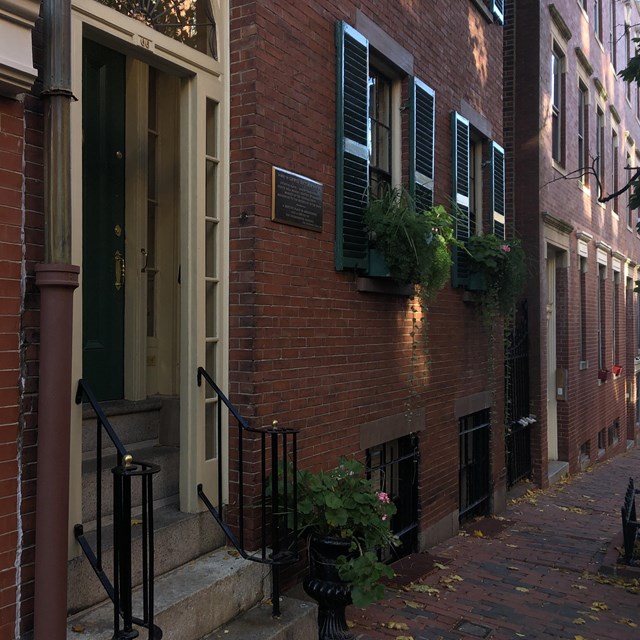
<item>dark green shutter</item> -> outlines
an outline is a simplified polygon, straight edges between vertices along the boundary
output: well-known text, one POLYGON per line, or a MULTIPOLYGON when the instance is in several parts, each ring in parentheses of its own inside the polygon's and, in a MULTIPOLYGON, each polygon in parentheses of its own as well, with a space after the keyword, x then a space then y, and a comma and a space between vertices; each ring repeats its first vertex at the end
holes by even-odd
POLYGON ((410 119, 409 142, 409 190, 415 200, 417 210, 422 211, 433 206, 434 200, 434 143, 435 121, 435 91, 417 79, 411 77, 410 86, 410 119))
POLYGON ((501 25, 505 24, 504 23, 504 0, 492 0, 492 14, 493 12, 495 22, 501 25))
MULTIPOLYGON (((469 204, 469 121, 456 112, 452 112, 452 121, 453 145, 452 143, 453 193, 454 212, 456 219, 456 238, 464 243, 469 237, 470 233, 469 204)), ((455 248, 454 254, 453 285, 458 286, 466 284, 468 277, 468 257, 464 249, 455 248)))
POLYGON ((369 48, 367 39, 343 21, 337 24, 337 158, 336 193, 336 269, 366 269, 368 264, 368 237, 363 224, 363 209, 366 201, 369 178, 368 128, 369 76, 369 48))
POLYGON ((505 160, 504 149, 496 143, 492 141, 491 146, 491 201, 492 223, 492 232, 498 237, 504 239, 505 237, 505 160))

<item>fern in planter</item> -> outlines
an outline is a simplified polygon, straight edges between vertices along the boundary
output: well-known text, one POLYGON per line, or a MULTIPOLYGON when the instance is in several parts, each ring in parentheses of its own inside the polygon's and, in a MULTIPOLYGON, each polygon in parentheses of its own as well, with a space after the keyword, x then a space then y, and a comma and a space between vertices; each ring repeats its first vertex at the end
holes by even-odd
POLYGON ((372 244, 384 257, 392 277, 401 283, 418 285, 421 299, 425 301, 431 299, 444 285, 450 277, 452 262, 450 247, 456 243, 454 236, 453 218, 440 204, 422 212, 417 211, 414 199, 406 190, 400 187, 385 189, 380 198, 371 198, 364 212, 364 224, 369 232, 372 244))
POLYGON ((485 321, 490 324, 498 316, 505 318, 511 314, 524 287, 526 276, 525 254, 518 240, 504 240, 492 234, 471 236, 465 243, 465 247, 470 256, 470 282, 474 283, 470 288, 476 290, 485 321))

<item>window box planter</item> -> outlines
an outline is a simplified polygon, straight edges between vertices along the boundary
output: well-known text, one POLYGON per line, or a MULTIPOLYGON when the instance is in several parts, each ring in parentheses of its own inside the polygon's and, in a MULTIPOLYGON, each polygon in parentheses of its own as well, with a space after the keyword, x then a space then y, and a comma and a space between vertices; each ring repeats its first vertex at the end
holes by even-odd
POLYGON ((486 274, 482 272, 471 272, 468 277, 467 288, 470 291, 486 291, 487 287, 487 283, 486 274))
POLYGON ((602 381, 606 381, 608 377, 609 371, 608 369, 599 369, 598 372, 598 380, 602 381))
POLYGON ((613 365, 611 370, 613 375, 615 376, 619 376, 622 373, 623 367, 619 365, 613 365))

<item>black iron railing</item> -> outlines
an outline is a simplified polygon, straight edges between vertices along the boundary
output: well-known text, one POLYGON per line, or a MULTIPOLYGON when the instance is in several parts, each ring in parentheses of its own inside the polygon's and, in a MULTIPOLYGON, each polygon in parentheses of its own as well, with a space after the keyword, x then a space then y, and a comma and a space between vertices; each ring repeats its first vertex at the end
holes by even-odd
POLYGON ((640 491, 635 490, 633 479, 630 477, 623 505, 621 509, 624 547, 624 562, 628 565, 638 564, 637 560, 634 555, 638 533, 640 529, 640 522, 637 521, 636 512, 635 497, 640 491))
POLYGON ((508 337, 505 355, 505 391, 506 413, 505 451, 508 476, 507 481, 509 488, 521 480, 530 477, 532 473, 531 438, 531 429, 536 420, 530 413, 529 343, 528 336, 528 307, 526 299, 518 303, 514 317, 514 322, 508 337))
POLYGON ((278 427, 276 421, 268 428, 257 429, 249 426, 203 367, 197 369, 198 387, 205 380, 217 396, 216 434, 218 444, 223 441, 223 408, 235 422, 237 438, 237 496, 238 514, 236 535, 223 515, 223 485, 222 460, 218 465, 217 492, 217 508, 205 494, 201 483, 197 487, 198 495, 233 545, 243 558, 272 566, 272 610, 274 616, 280 616, 280 572, 282 567, 294 563, 298 560, 296 541, 298 530, 297 499, 297 430, 278 427), (260 548, 254 552, 248 552, 245 547, 245 503, 247 499, 248 488, 244 481, 245 461, 245 444, 249 441, 255 451, 255 440, 259 439, 260 461, 260 523, 261 535, 260 548))
POLYGON ((400 539, 400 546, 382 551, 382 556, 385 561, 396 560, 415 552, 417 548, 419 526, 418 515, 418 476, 419 454, 417 437, 413 434, 369 448, 366 452, 366 476, 373 481, 375 489, 388 493, 397 509, 391 520, 391 532, 400 539))
POLYGON ((505 435, 505 449, 507 468, 507 484, 508 488, 513 487, 519 481, 531 477, 532 471, 531 440, 531 427, 536 421, 533 416, 528 416, 522 418, 516 422, 507 427, 505 435))
POLYGON ((96 415, 96 550, 94 551, 86 537, 82 523, 74 526, 74 534, 84 553, 114 606, 114 640, 127 640, 138 636, 138 631, 133 628, 134 624, 148 629, 148 640, 160 640, 163 631, 153 623, 154 609, 154 553, 153 530, 153 476, 160 471, 160 467, 154 464, 136 460, 128 452, 107 418, 86 381, 79 380, 75 401, 79 405, 85 396, 96 415), (116 450, 116 466, 111 469, 113 476, 113 584, 103 567, 103 543, 102 538, 103 516, 102 492, 103 454, 103 430, 116 450), (142 561, 143 618, 133 616, 132 595, 132 481, 135 477, 140 479, 142 512, 140 517, 142 532, 141 549, 142 561))

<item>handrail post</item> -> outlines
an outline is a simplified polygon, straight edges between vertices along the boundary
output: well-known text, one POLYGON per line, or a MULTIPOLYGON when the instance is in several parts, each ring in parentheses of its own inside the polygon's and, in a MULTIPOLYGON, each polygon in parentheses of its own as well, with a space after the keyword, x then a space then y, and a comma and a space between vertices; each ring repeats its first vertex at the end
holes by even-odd
POLYGON ((113 640, 129 640, 135 638, 139 635, 137 631, 133 629, 132 598, 131 541, 131 476, 128 474, 133 462, 131 454, 127 454, 123 459, 123 466, 113 468, 114 476, 119 478, 119 482, 115 482, 121 492, 120 503, 120 510, 113 515, 119 521, 118 530, 118 540, 114 540, 114 544, 120 549, 118 554, 119 566, 119 580, 120 608, 123 620, 123 630, 118 628, 113 640))
POLYGON ((279 501, 278 490, 278 444, 277 421, 274 421, 271 436, 271 467, 272 495, 271 521, 272 541, 272 557, 274 561, 272 572, 272 614, 274 618, 280 616, 280 569, 278 564, 279 558, 279 533, 278 510, 279 501))

